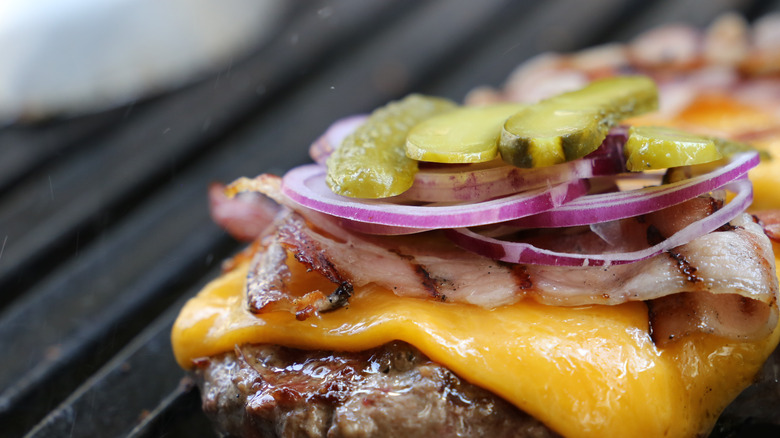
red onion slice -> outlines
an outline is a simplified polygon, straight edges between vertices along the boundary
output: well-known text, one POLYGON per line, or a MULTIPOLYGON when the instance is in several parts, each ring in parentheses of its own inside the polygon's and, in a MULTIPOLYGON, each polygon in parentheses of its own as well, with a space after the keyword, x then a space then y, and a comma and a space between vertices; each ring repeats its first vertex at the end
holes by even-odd
POLYGON ((618 253, 588 254, 564 253, 542 249, 526 243, 504 241, 480 235, 466 228, 447 230, 446 234, 454 243, 463 248, 492 259, 513 263, 561 266, 604 266, 637 262, 655 256, 713 231, 733 219, 747 208, 752 201, 752 184, 747 179, 729 183, 725 188, 736 193, 735 197, 725 206, 716 212, 690 224, 663 241, 651 247, 638 251, 618 253))
POLYGON ((756 166, 760 160, 758 152, 748 152, 733 155, 728 164, 708 173, 674 183, 626 191, 590 195, 584 196, 563 206, 511 222, 514 227, 547 228, 586 225, 636 216, 665 208, 685 201, 718 188, 745 175, 748 170, 756 166))
POLYGON ((299 204, 313 210, 354 221, 395 227, 433 229, 476 226, 507 221, 554 208, 585 194, 588 184, 583 180, 576 180, 557 185, 482 202, 453 205, 410 205, 396 204, 389 201, 349 198, 334 194, 325 182, 326 167, 315 164, 298 166, 291 170, 282 179, 282 193, 299 204))
POLYGON ((414 234, 432 230, 429 228, 405 227, 384 225, 358 221, 342 218, 333 218, 338 221, 339 225, 348 230, 366 234, 386 236, 403 235, 414 234))
POLYGON ((366 115, 353 115, 338 120, 331 125, 309 148, 309 155, 317 164, 325 164, 326 160, 335 149, 339 147, 344 138, 350 134, 369 117, 366 115))

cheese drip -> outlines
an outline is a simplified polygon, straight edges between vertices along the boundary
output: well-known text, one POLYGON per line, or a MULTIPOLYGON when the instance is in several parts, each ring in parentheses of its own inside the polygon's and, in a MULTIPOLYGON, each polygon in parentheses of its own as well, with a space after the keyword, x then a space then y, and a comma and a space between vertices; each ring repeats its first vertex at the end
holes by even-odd
MULTIPOLYGON (((244 284, 248 267, 244 264, 209 284, 199 295, 188 302, 176 322, 172 334, 175 356, 181 367, 192 368, 192 360, 232 350, 236 344, 273 343, 296 348, 357 351, 372 348, 394 340, 404 340, 465 379, 499 395, 563 435, 574 437, 634 436, 690 436, 710 430, 722 409, 747 386, 778 342, 780 329, 764 340, 753 342, 735 342, 698 333, 661 350, 649 338, 647 308, 643 303, 572 308, 546 306, 528 301, 491 310, 469 305, 443 303, 395 296, 391 291, 368 287, 355 291, 348 307, 300 322, 287 312, 267 313, 258 318, 245 310, 244 284)), ((293 273, 292 289, 301 294, 313 290, 331 290, 332 283, 289 258, 288 263, 293 273)))

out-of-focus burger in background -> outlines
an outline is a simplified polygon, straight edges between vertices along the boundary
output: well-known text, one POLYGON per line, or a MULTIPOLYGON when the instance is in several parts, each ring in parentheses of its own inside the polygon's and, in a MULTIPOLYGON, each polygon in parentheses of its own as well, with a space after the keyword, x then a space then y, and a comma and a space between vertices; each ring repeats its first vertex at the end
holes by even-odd
POLYGON ((53 116, 84 114, 117 106, 181 86, 192 80, 214 72, 241 58, 272 34, 281 15, 287 7, 287 2, 276 0, 3 0, 0 4, 0 125, 17 120, 26 121, 53 116))

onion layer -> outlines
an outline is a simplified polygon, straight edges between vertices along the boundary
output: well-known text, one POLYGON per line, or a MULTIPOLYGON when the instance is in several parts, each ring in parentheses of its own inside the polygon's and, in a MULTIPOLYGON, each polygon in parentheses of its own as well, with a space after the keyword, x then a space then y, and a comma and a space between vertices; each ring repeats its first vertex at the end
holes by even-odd
POLYGON ((733 155, 726 165, 710 172, 688 179, 669 184, 626 191, 590 195, 584 196, 563 206, 512 222, 512 226, 535 228, 545 228, 575 226, 604 222, 636 216, 665 208, 680 203, 716 189, 729 182, 744 176, 748 170, 756 166, 760 161, 758 152, 747 152, 733 155))
POLYGON ((511 263, 538 264, 560 266, 600 266, 632 263, 655 256, 715 230, 733 219, 750 205, 752 198, 752 185, 747 179, 729 183, 725 188, 737 194, 726 206, 716 212, 690 224, 663 241, 649 248, 631 252, 596 254, 585 254, 567 253, 545 250, 526 243, 504 241, 484 236, 465 228, 446 231, 448 237, 460 247, 493 259, 511 263))
POLYGON ((451 205, 404 205, 382 200, 368 200, 344 197, 334 194, 326 184, 325 179, 326 170, 324 166, 313 164, 300 166, 291 170, 283 177, 282 192, 289 198, 303 206, 313 210, 350 220, 394 227, 417 229, 433 229, 467 227, 508 221, 554 208, 583 195, 587 192, 588 185, 586 181, 578 179, 546 188, 537 189, 483 202, 451 205))

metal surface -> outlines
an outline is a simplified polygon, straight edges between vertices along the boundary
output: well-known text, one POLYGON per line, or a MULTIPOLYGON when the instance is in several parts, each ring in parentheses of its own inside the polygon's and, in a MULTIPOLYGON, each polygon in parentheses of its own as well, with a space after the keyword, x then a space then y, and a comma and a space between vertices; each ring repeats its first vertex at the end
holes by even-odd
POLYGON ((213 436, 200 410, 198 395, 173 360, 167 333, 182 302, 218 272, 219 261, 240 248, 208 218, 206 191, 208 183, 267 172, 279 172, 306 161, 308 144, 337 117, 363 112, 413 90, 462 99, 466 91, 480 84, 499 85, 518 63, 544 50, 570 51, 616 39, 626 40, 651 27, 673 20, 703 25, 727 9, 740 11, 749 19, 780 8, 777 1, 666 1, 614 0, 582 1, 441 0, 437 1, 341 0, 300 2, 272 41, 210 78, 171 93, 96 115, 0 128, 0 351, 7 352, 0 367, 0 437, 213 436))

